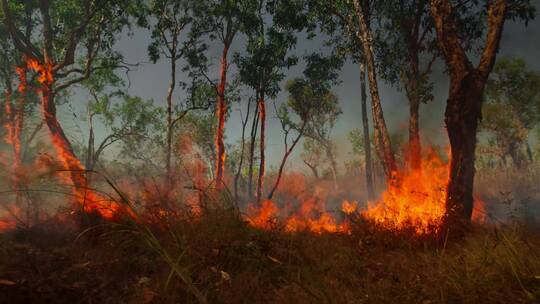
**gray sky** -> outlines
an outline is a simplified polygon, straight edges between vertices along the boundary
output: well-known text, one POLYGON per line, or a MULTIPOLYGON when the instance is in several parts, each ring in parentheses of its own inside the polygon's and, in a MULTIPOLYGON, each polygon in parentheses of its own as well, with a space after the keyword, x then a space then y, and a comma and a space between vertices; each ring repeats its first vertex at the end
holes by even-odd
MULTIPOLYGON (((139 61, 142 65, 130 74, 131 85, 128 93, 147 99, 153 99, 157 104, 164 105, 169 79, 169 72, 167 62, 162 60, 155 64, 149 63, 147 48, 150 38, 149 31, 138 29, 131 34, 123 34, 116 47, 125 57, 127 62, 135 63, 139 61)), ((351 145, 346 137, 352 129, 361 127, 359 76, 358 66, 347 61, 340 74, 342 83, 333 89, 339 98, 343 112, 333 132, 334 139, 338 147, 338 158, 340 165, 350 157, 351 145)), ((504 32, 498 57, 506 56, 523 58, 530 68, 540 70, 539 50, 540 46, 540 22, 538 18, 526 26, 507 21, 504 32)), ((446 135, 443 122, 444 107, 447 95, 448 81, 442 62, 437 62, 431 79, 435 82, 434 94, 436 100, 421 107, 421 128, 423 139, 435 143, 446 143, 446 135)), ((378 82, 385 115, 390 131, 407 130, 408 107, 406 98, 403 93, 382 81, 378 82)), ((276 166, 281 159, 283 152, 283 141, 280 126, 274 114, 273 108, 269 103, 267 152, 269 166, 276 166)), ((226 125, 227 143, 236 142, 241 136, 241 127, 237 105, 233 105, 232 114, 226 125)), ((322 48, 322 37, 311 41, 300 39, 294 52, 300 56, 322 48)), ((209 52, 214 73, 218 66, 221 47, 212 47, 209 52)), ((301 146, 299 145, 287 166, 304 169, 299 157, 301 146)), ((287 79, 302 74, 303 64, 286 71, 287 79)), ((243 37, 238 37, 231 53, 242 48, 243 37)), ((182 92, 177 90, 174 97, 177 104, 182 98, 182 92)), ((283 92, 275 100, 279 103, 287 98, 283 92)), ((236 70, 233 65, 229 72, 229 79, 232 79, 236 70)), ((84 102, 84 94, 75 94, 73 97, 84 102)), ((78 127, 71 123, 67 127, 76 131, 78 127)), ((186 80, 179 70, 180 80, 186 80)), ((78 123, 81 128, 85 127, 83 123, 78 123)), ((80 133, 72 136, 80 138, 80 133)), ((65 121, 71 116, 64 116, 65 121)), ((247 90, 244 94, 252 94, 247 90)))

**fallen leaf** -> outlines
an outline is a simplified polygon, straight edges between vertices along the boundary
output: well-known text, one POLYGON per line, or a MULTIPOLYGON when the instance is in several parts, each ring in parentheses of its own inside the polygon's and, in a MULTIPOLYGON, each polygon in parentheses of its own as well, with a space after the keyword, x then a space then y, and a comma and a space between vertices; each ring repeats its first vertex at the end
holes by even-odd
POLYGON ((278 264, 282 264, 282 262, 278 260, 279 259, 273 257, 269 255, 267 257, 272 261, 278 264))

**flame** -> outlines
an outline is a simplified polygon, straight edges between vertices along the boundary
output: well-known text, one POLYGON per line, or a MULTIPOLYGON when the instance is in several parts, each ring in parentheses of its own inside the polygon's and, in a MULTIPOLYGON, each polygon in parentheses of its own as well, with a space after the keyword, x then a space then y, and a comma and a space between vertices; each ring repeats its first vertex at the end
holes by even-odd
POLYGON ((472 211, 472 216, 471 218, 472 222, 480 224, 485 224, 487 219, 487 215, 486 204, 483 200, 476 196, 475 196, 473 212, 472 211))
MULTIPOLYGON (((413 228, 419 234, 437 233, 441 226, 446 209, 445 205, 448 179, 449 175, 449 162, 445 162, 434 149, 430 149, 422 160, 419 168, 397 173, 399 183, 389 185, 388 189, 382 194, 382 198, 376 202, 368 202, 367 210, 363 210, 361 214, 386 228, 399 230, 407 228, 413 228)), ((481 216, 475 215, 472 220, 477 220, 481 216)), ((478 204, 483 209, 483 202, 478 204)))
MULTIPOLYGON (((319 234, 322 233, 335 233, 339 232, 344 233, 349 232, 349 225, 347 221, 339 223, 331 213, 326 208, 327 195, 325 187, 316 186, 308 191, 308 187, 303 181, 302 176, 294 173, 289 176, 284 176, 284 180, 282 193, 295 193, 300 203, 295 207, 289 203, 280 208, 275 202, 266 199, 259 204, 248 204, 246 220, 251 226, 263 229, 275 229, 280 222, 286 232, 309 231, 319 234), (297 182, 286 183, 291 178, 297 182)), ((347 203, 346 210, 350 210, 356 206, 357 202, 347 203)))
POLYGON ((53 107, 50 97, 52 93, 51 89, 54 82, 53 71, 53 64, 47 61, 43 64, 34 59, 30 58, 27 61, 27 67, 38 73, 38 81, 41 85, 41 93, 43 109, 43 114, 48 122, 52 142, 59 160, 64 170, 69 170, 71 177, 71 181, 73 184, 73 194, 77 203, 82 206, 85 212, 96 212, 105 218, 111 219, 120 214, 126 214, 132 217, 135 217, 132 210, 109 199, 88 188, 89 184, 84 167, 78 158, 74 154, 68 141, 64 138, 62 129, 54 114, 47 110, 53 107))
POLYGON ((350 215, 356 212, 358 208, 358 202, 354 201, 350 202, 346 200, 345 199, 342 203, 341 208, 342 212, 346 214, 350 215))

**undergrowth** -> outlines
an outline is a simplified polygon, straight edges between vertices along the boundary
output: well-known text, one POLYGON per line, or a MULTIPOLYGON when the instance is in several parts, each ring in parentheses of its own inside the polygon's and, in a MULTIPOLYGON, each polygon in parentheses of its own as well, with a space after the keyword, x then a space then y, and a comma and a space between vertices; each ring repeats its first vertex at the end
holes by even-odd
POLYGON ((540 298, 540 241, 538 233, 516 226, 500 228, 475 227, 462 241, 434 242, 407 234, 394 235, 374 229, 366 223, 356 223, 352 234, 315 234, 308 232, 289 233, 278 229, 264 231, 250 227, 235 209, 215 208, 197 217, 164 217, 158 226, 129 222, 120 224, 100 223, 82 233, 69 233, 59 228, 39 228, 2 235, 0 241, 0 278, 14 285, 0 284, 0 292, 11 299, 10 303, 24 303, 31 294, 33 302, 75 303, 296 303, 536 303, 540 298))

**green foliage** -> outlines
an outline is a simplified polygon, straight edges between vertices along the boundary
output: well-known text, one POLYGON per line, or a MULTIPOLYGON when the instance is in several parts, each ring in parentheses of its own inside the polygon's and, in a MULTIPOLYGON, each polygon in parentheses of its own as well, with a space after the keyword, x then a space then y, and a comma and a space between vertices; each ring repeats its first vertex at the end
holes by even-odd
POLYGON ((273 11, 283 12, 279 5, 287 5, 288 1, 280 2, 276 2, 268 1, 260 4, 259 11, 255 10, 256 14, 247 18, 250 22, 244 24, 243 30, 248 37, 246 52, 246 56, 239 53, 234 54, 234 60, 238 67, 241 81, 252 88, 262 97, 268 96, 272 98, 276 96, 280 89, 279 83, 285 76, 282 70, 290 67, 296 64, 298 60, 296 56, 288 54, 296 43, 295 28, 291 27, 286 23, 278 23, 282 20, 279 15, 272 15, 273 11), (267 21, 270 17, 272 21, 267 21))
POLYGON ((485 101, 483 108, 483 114, 482 127, 492 138, 490 142, 499 148, 498 155, 503 158, 510 156, 519 166, 523 145, 527 144, 530 131, 540 123, 540 72, 528 70, 522 59, 501 58, 496 64, 486 86, 485 101))

